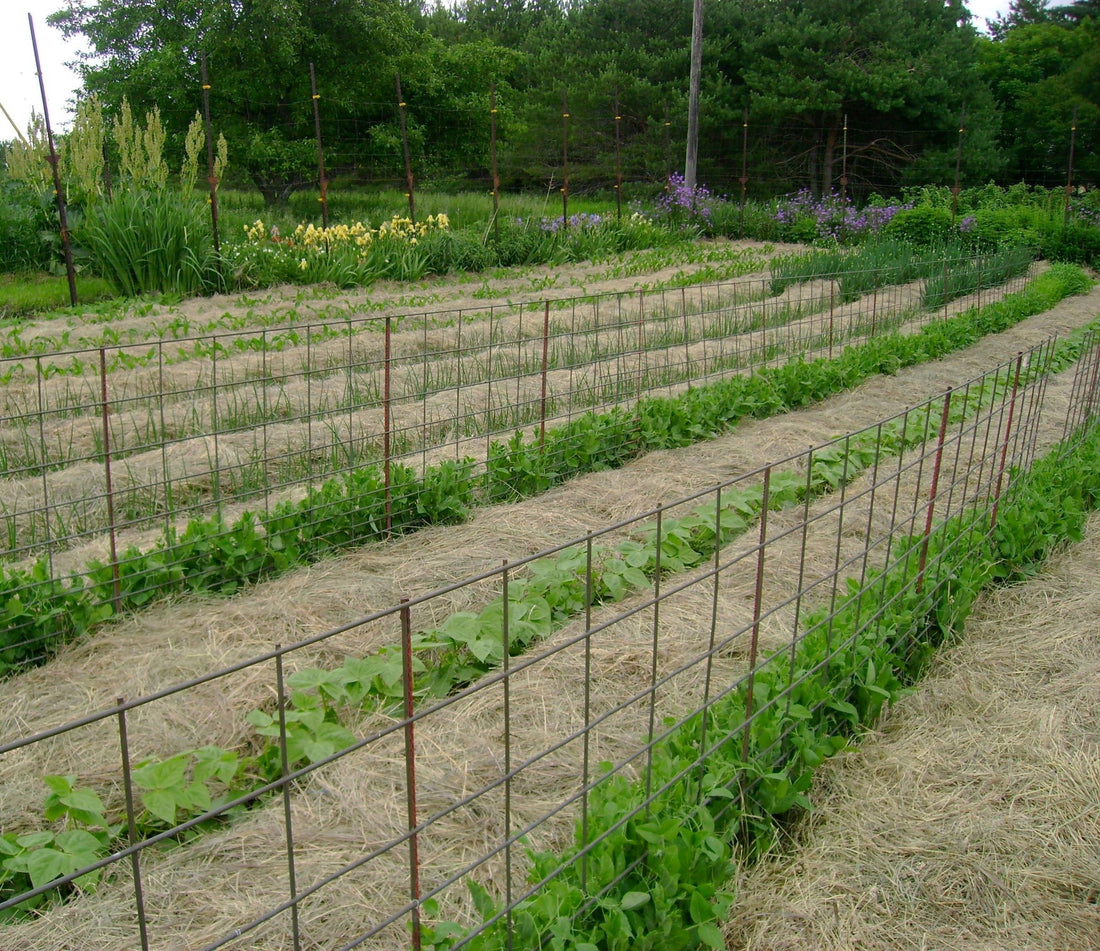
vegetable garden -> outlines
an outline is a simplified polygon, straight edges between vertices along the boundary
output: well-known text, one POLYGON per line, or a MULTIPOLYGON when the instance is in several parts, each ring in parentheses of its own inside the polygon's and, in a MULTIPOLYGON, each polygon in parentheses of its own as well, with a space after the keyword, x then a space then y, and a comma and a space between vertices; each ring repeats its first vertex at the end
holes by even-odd
POLYGON ((9 547, 0 583, 28 609, 9 616, 0 665, 38 662, 67 624, 75 632, 172 590, 209 588, 224 592, 325 553, 427 523, 462 520, 473 502, 492 503, 529 495, 580 471, 615 465, 645 451, 682 444, 722 425, 715 407, 693 408, 680 433, 645 415, 658 394, 691 401, 682 390, 766 367, 824 355, 944 316, 968 293, 977 304, 1010 290, 1031 263, 1027 253, 1011 251, 973 260, 930 259, 869 272, 858 265, 806 282, 791 282, 790 269, 810 267, 811 260, 777 261, 772 277, 635 292, 317 322, 177 339, 178 323, 128 326, 127 335, 147 338, 124 346, 109 323, 90 331, 97 348, 49 350, 58 335, 10 333, 8 347, 23 352, 4 361, 4 483, 0 490, 0 511, 9 547))
POLYGON ((13 948, 233 947, 720 948, 731 862, 764 850, 784 816, 803 807, 812 772, 914 680, 937 643, 957 632, 982 585, 1014 577, 1077 527, 1100 493, 1096 417, 1100 344, 1094 292, 1049 329, 1028 321, 1091 287, 1081 270, 1005 255, 896 269, 782 273, 680 287, 357 316, 328 313, 307 324, 259 316, 190 333, 154 319, 86 326, 64 341, 53 327, 9 337, 5 376, 4 720, 0 927, 13 948), (967 348, 982 353, 925 379, 904 376, 967 348), (883 380, 895 380, 896 398, 862 405, 883 380), (266 596, 258 624, 246 605, 266 596))

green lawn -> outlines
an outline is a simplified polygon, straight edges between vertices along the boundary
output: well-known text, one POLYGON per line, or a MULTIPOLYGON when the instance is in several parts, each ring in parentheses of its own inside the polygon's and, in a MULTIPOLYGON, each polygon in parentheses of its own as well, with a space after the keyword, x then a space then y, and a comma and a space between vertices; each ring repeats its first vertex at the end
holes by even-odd
MULTIPOLYGON (((67 277, 50 275, 42 272, 25 272, 17 274, 0 274, 0 318, 25 316, 62 309, 71 305, 67 277)), ((101 278, 86 276, 77 276, 78 299, 82 304, 115 296, 110 285, 101 278)))

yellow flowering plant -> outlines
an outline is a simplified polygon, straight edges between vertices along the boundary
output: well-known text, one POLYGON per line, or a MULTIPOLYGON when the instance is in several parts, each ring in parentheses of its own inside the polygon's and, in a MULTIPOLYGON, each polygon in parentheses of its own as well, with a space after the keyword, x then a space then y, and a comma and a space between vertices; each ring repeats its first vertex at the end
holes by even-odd
POLYGON ((245 244, 238 249, 238 273, 248 281, 330 282, 345 286, 370 283, 378 278, 415 279, 426 273, 430 258, 421 245, 421 241, 451 230, 447 214, 437 214, 415 222, 411 218, 395 215, 375 228, 360 221, 323 228, 311 223, 302 223, 286 236, 260 219, 244 227, 245 244))

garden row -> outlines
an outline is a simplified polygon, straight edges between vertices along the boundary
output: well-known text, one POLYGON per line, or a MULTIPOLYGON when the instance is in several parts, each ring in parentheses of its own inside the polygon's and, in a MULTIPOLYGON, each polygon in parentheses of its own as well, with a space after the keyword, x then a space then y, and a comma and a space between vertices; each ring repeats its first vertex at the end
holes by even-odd
MULTIPOLYGON (((436 920, 422 928, 423 945, 441 951, 459 946, 480 951, 510 946, 617 951, 726 948, 720 925, 734 900, 730 885, 737 857, 750 859, 773 849, 778 827, 789 810, 810 807, 806 797, 817 765, 846 747, 919 677, 938 645, 960 634, 973 600, 986 585, 1025 578, 1054 547, 1079 539, 1086 516, 1100 504, 1100 430, 1094 422, 1076 441, 1056 448, 1024 474, 998 509, 991 531, 987 511, 968 512, 938 526, 930 537, 915 536, 896 542, 897 560, 890 568, 865 580, 853 578, 841 609, 810 614, 793 646, 767 657, 733 688, 693 715, 667 724, 649 741, 652 764, 644 783, 618 774, 601 780, 589 794, 587 834, 564 852, 534 852, 528 877, 534 894, 507 905, 472 880, 468 883, 484 924, 474 928, 436 920)), ((437 919, 440 904, 431 897, 421 907, 425 918, 437 919)))
MULTIPOLYGON (((916 542, 897 543, 901 559, 884 577, 870 579, 835 616, 809 615, 795 655, 786 650, 752 670, 748 683, 717 696, 703 713, 667 726, 654 741, 647 785, 616 774, 593 783, 587 837, 566 853, 534 854, 531 875, 537 894, 505 910, 477 884, 469 885, 490 927, 472 947, 501 947, 507 932, 533 944, 547 934, 607 948, 715 946, 715 925, 729 899, 720 891, 734 842, 749 843, 768 834, 769 817, 801 804, 813 765, 845 744, 856 725, 871 718, 906 678, 900 662, 919 667, 920 643, 903 639, 928 635, 928 617, 950 631, 965 615, 973 585, 991 573, 964 553, 955 567, 952 531, 971 544, 982 535, 969 523, 938 528, 930 544, 916 542), (753 677, 757 688, 750 757, 737 752, 748 726, 739 718, 752 705, 753 677), (912 581, 930 563, 926 591, 912 581), (564 906, 572 911, 564 918, 549 913, 564 906), (837 695, 834 677, 851 695, 837 695)), ((300 765, 321 763, 360 741, 339 721, 346 708, 388 709, 407 691, 399 649, 348 661, 337 670, 301 669, 290 678, 291 704, 276 716, 257 710, 248 719, 267 743, 255 758, 211 746, 137 764, 131 776, 141 806, 128 831, 109 821, 101 797, 69 776, 50 776, 44 817, 65 829, 7 834, 1 842, 4 896, 13 903, 31 891, 25 911, 56 891, 58 876, 90 891, 127 836, 147 844, 190 837, 257 804, 300 765)), ((442 696, 493 669, 592 603, 617 601, 659 577, 699 565, 765 510, 789 507, 845 484, 892 454, 923 442, 944 408, 942 400, 812 454, 806 472, 773 471, 766 485, 734 490, 680 518, 639 527, 614 549, 576 549, 530 563, 530 577, 506 582, 505 595, 476 614, 459 614, 412 641, 429 663, 417 664, 416 694, 442 696)), ((993 558, 1028 558, 1049 544, 1073 519, 1054 515, 1038 530, 1008 503, 1002 506, 993 558)), ((948 419, 960 421, 1006 396, 1013 374, 999 371, 952 404, 948 419)), ((424 941, 444 949, 468 931, 445 924, 424 928, 424 941)), ((1081 347, 1081 335, 1050 353, 1051 370, 1072 363, 1081 347)), ((1100 439, 1093 439, 1083 465, 1094 483, 1083 494, 1091 504, 1100 490, 1095 474, 1100 439)), ((1072 482, 1082 472, 1062 459, 1058 478, 1072 482)), ((1042 493, 1063 487, 1044 473, 1036 479, 1042 493)), ((434 919, 438 905, 429 899, 422 914, 434 919)), ((1066 503, 1066 513, 1080 515, 1076 504, 1066 503)), ((1037 361, 1025 373, 1046 371, 1037 361)))
POLYGON ((761 417, 812 403, 870 377, 949 353, 1045 309, 1064 296, 1088 289, 1089 279, 1077 269, 1057 266, 1021 292, 992 305, 927 325, 914 335, 890 334, 850 347, 833 359, 799 360, 688 390, 678 396, 647 398, 631 409, 586 414, 539 434, 490 445, 483 473, 473 466, 447 461, 418 473, 394 464, 387 473, 368 466, 311 488, 299 502, 283 501, 264 513, 246 512, 231 525, 216 515, 192 520, 183 532, 167 531, 159 543, 145 550, 131 549, 109 563, 90 563, 82 574, 66 579, 52 577, 45 559, 29 569, 4 569, 0 574, 5 609, 0 662, 5 670, 42 661, 59 645, 86 632, 113 615, 174 593, 208 591, 224 593, 334 552, 426 525, 464 519, 471 505, 530 496, 579 473, 613 467, 650 450, 683 446, 719 433, 746 416, 761 417))
MULTIPOLYGON (((247 716, 256 733, 255 756, 211 745, 136 765, 130 775, 139 809, 128 824, 110 822, 99 792, 76 784, 76 775, 48 775, 44 819, 64 829, 6 833, 0 840, 0 902, 40 889, 37 900, 66 889, 46 885, 80 872, 75 885, 88 890, 98 879, 98 870, 87 871, 135 836, 144 840, 178 836, 181 821, 188 837, 240 814, 267 796, 287 770, 299 770, 332 757, 357 743, 351 728, 364 711, 388 710, 411 689, 420 700, 446 696, 501 666, 507 655, 518 656, 592 606, 617 602, 650 586, 655 579, 697 567, 749 528, 765 508, 776 510, 797 506, 854 481, 862 472, 925 442, 936 423, 956 425, 1006 398, 1011 391, 1076 359, 1083 333, 1018 374, 998 370, 969 387, 964 398, 947 407, 943 400, 929 402, 885 423, 814 451, 806 466, 772 471, 766 484, 726 489, 717 505, 707 502, 694 506, 686 516, 633 524, 629 536, 614 546, 583 544, 528 562, 526 576, 512 579, 504 594, 477 612, 457 612, 437 627, 367 657, 349 658, 336 669, 302 668, 289 677, 290 701, 274 715, 257 708, 247 716)), ((18 907, 24 912, 38 903, 33 897, 18 907)))
MULTIPOLYGON (((600 407, 798 353, 832 348, 897 327, 919 311, 899 290, 835 308, 828 287, 752 303, 752 283, 705 289, 717 302, 674 295, 649 300, 618 297, 564 302, 571 310, 568 320, 515 310, 509 316, 466 324, 432 334, 397 331, 371 343, 345 327, 346 340, 315 341, 308 327, 286 353, 213 354, 199 373, 166 365, 160 353, 146 371, 88 376, 71 392, 67 381, 43 381, 28 389, 6 388, 13 419, 0 445, 10 480, 0 488, 0 507, 12 557, 22 560, 42 548, 55 552, 114 525, 133 531, 158 528, 224 504, 277 500, 272 492, 368 464, 434 450, 450 441, 454 458, 485 447, 460 443, 600 407)), ((1027 266, 1027 257, 1003 255, 980 264, 958 264, 959 294, 1002 282, 1027 266)))

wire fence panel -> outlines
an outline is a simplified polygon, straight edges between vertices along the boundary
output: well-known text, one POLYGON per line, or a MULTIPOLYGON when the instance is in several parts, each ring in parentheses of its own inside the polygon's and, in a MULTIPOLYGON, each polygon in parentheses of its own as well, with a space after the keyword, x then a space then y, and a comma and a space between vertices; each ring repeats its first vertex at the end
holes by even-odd
MULTIPOLYGON (((312 637, 136 699, 92 701, 83 718, 3 741, 0 751, 11 785, 4 826, 25 836, 42 826, 38 806, 19 785, 49 775, 54 793, 107 820, 107 842, 0 902, 0 912, 39 898, 41 918, 4 923, 14 947, 73 921, 111 920, 126 947, 159 947, 185 937, 191 947, 417 947, 442 939, 441 923, 453 921, 452 947, 476 946, 481 933, 524 947, 541 901, 571 895, 570 918, 583 918, 629 883, 676 858, 656 855, 666 817, 704 806, 717 823, 748 796, 782 807, 799 793, 776 780, 784 765, 809 756, 798 725, 823 711, 847 715, 825 686, 838 669, 876 690, 875 656, 880 647, 923 656, 928 644, 895 623, 898 609, 922 617, 934 603, 948 629, 966 610, 953 600, 959 573, 995 525, 998 505, 1038 454, 1095 422, 1099 337, 1090 336, 1072 374, 1051 375, 1054 339, 911 409, 699 492, 312 637), (246 696, 254 706, 243 724, 227 720, 225 698, 246 696), (358 640, 375 648, 337 663, 342 646, 358 640), (73 895, 65 883, 86 883, 101 878, 94 893, 73 895), (74 748, 97 751, 78 764, 66 758, 74 748), (99 800, 72 798, 71 788, 94 791, 99 800), (345 813, 347 802, 372 804, 366 812, 345 813), (180 718, 183 700, 201 722, 180 718)), ((483 340, 518 363, 527 360, 517 314, 514 337, 483 340)), ((701 834, 698 853, 674 860, 728 862, 724 845, 701 834)), ((615 306, 612 336, 637 324, 615 306)), ((538 343, 543 321, 536 312, 523 328, 538 343)), ((364 358, 336 367, 336 376, 374 364, 364 358)), ((482 355, 466 338, 469 367, 482 355)))
POLYGON ((5 470, 2 505, 8 564, 80 547, 107 533, 131 533, 139 546, 145 533, 182 527, 186 519, 214 512, 231 519, 247 508, 269 509, 307 486, 338 474, 391 461, 423 467, 444 458, 485 460, 492 443, 521 429, 558 425, 586 412, 633 405, 638 399, 801 357, 831 356, 845 345, 935 317, 920 305, 918 287, 874 283, 874 293, 845 301, 834 279, 798 283, 774 294, 766 281, 752 281, 457 311, 362 318, 178 339, 155 337, 138 342, 0 361, 0 375, 13 377, 4 394, 5 470))
MULTIPOLYGON (((29 364, 11 359, 0 374, 13 377, 4 394, 7 477, 0 488, 7 566, 29 573, 28 585, 55 578, 59 598, 88 583, 116 613, 182 587, 231 592, 237 583, 199 562, 203 545, 240 546, 245 577, 261 577, 289 562, 410 528, 425 505, 444 505, 455 486, 490 503, 522 496, 515 474, 527 457, 551 482, 573 474, 571 424, 587 414, 604 414, 602 441, 614 444, 605 464, 617 465, 643 449, 628 412, 641 401, 796 360, 832 357, 849 345, 936 319, 973 302, 964 295, 938 309, 926 307, 933 279, 894 285, 887 274, 852 272, 810 280, 753 280, 438 312, 344 319, 170 340, 173 331, 138 342, 35 356, 33 380, 24 380, 29 364), (258 533, 279 533, 292 523, 301 528, 284 550, 246 555, 258 533), (426 502, 416 480, 433 472, 426 502), (523 440, 538 432, 537 461, 523 440), (148 552, 164 551, 150 567, 148 552)), ((44 657, 51 637, 32 628, 25 637, 7 636, 11 660, 34 663, 44 657)), ((1000 275, 986 264, 986 298, 1018 288, 1023 276, 1000 275)), ((972 261, 944 262, 944 274, 975 269, 972 261)))

